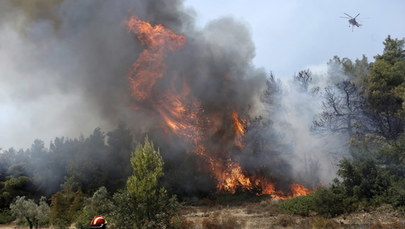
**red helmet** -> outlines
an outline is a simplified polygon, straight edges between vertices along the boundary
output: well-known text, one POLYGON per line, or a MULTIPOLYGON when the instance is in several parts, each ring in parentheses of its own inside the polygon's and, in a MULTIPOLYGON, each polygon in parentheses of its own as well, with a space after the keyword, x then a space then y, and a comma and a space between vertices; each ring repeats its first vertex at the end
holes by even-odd
POLYGON ((91 222, 90 227, 91 228, 104 228, 107 223, 107 221, 101 216, 96 216, 94 217, 93 218, 91 222))

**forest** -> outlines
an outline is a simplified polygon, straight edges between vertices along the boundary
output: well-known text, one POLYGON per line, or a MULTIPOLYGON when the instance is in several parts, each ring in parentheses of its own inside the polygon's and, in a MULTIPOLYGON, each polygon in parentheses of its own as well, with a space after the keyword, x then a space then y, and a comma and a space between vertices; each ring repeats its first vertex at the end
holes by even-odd
MULTIPOLYGON (((58 228, 66 228, 73 224, 78 228, 86 228, 92 217, 96 215, 105 215, 110 221, 110 228, 187 228, 185 220, 179 214, 179 209, 186 205, 200 204, 203 199, 218 200, 222 194, 218 192, 215 177, 200 168, 198 155, 185 152, 169 152, 174 148, 159 145, 160 140, 151 133, 142 134, 134 133, 123 122, 113 130, 106 132, 97 127, 89 136, 81 136, 77 138, 57 137, 47 145, 41 140, 35 140, 29 149, 0 149, 0 223, 5 223, 18 219, 20 223, 31 228, 41 225, 53 225, 58 228)), ((315 135, 337 134, 344 137, 348 151, 337 162, 337 177, 328 184, 322 184, 318 181, 305 182, 306 186, 312 190, 310 194, 294 197, 280 202, 277 207, 286 212, 306 216, 314 214, 326 217, 334 217, 342 214, 387 204, 398 210, 405 210, 405 54, 404 39, 396 39, 388 36, 383 43, 385 49, 370 62, 364 55, 361 59, 352 60, 335 56, 328 63, 328 78, 333 79, 326 85, 318 86, 314 80, 315 76, 308 68, 292 77, 294 89, 320 99, 322 103, 322 111, 314 117, 311 128, 315 135)), ((262 99, 277 107, 272 101, 274 96, 283 92, 279 82, 271 73, 267 79, 267 86, 262 99)), ((231 194, 243 198, 247 195, 253 198, 272 198, 271 194, 260 196, 243 189, 231 194)), ((250 121, 252 127, 260 121, 259 117, 250 121)), ((254 152, 248 157, 256 157, 254 152)), ((247 128, 248 133, 255 130, 247 128)))

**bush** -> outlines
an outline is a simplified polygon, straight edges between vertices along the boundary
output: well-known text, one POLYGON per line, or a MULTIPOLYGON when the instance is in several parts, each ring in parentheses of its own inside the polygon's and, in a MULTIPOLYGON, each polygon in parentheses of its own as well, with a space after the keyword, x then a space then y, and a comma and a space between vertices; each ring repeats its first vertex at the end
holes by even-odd
POLYGON ((111 213, 111 212, 114 208, 113 204, 111 200, 108 192, 106 188, 105 187, 101 187, 94 193, 92 197, 88 198, 84 201, 84 206, 77 219, 75 224, 76 228, 81 229, 87 229, 90 222, 93 217, 99 215, 108 217, 111 213))
POLYGON ((4 211, 0 211, 0 224, 5 224, 11 222, 15 220, 15 218, 10 210, 2 210, 4 211))
POLYGON ((304 216, 309 216, 311 212, 315 211, 314 197, 315 193, 312 193, 304 196, 300 196, 285 200, 279 204, 279 208, 282 210, 288 212, 286 213, 296 214, 304 216))
POLYGON ((404 208, 405 206, 405 180, 403 179, 397 178, 396 180, 392 182, 392 185, 387 191, 386 197, 384 198, 385 202, 387 202, 393 206, 399 208, 404 208))
POLYGON ((390 204, 397 208, 405 208, 405 161, 403 155, 405 148, 405 134, 395 140, 389 141, 370 141, 366 138, 357 142, 352 149, 352 158, 340 160, 338 174, 341 180, 336 180, 334 184, 333 192, 339 189, 340 196, 344 207, 347 212, 357 209, 375 207, 384 204, 390 204))
POLYGON ((349 198, 345 199, 342 193, 340 193, 340 188, 336 187, 330 188, 321 188, 314 192, 304 196, 300 196, 286 200, 280 203, 279 206, 280 209, 292 214, 307 216, 314 214, 320 215, 324 217, 333 217, 339 215, 352 209, 351 206, 352 202, 349 198))
POLYGON ((322 188, 320 189, 319 189, 312 195, 313 199, 313 210, 319 214, 320 215, 326 217, 333 217, 339 215, 343 213, 348 209, 349 201, 344 199, 342 194, 336 192, 340 189, 334 188, 322 188))

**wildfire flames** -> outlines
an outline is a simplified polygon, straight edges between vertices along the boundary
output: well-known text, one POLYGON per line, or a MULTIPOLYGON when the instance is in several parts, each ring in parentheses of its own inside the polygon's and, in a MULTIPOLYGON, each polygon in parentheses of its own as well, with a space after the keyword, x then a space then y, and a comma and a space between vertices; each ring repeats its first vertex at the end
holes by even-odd
POLYGON ((135 33, 137 39, 145 47, 129 70, 128 77, 132 95, 142 109, 143 105, 158 114, 162 127, 168 134, 174 134, 187 140, 192 146, 191 151, 199 156, 213 175, 217 182, 217 190, 226 192, 234 193, 238 190, 259 190, 256 194, 271 194, 274 198, 284 199, 309 193, 310 190, 299 184, 291 184, 289 193, 284 193, 276 189, 274 184, 266 178, 247 174, 238 162, 232 158, 232 151, 244 148, 244 137, 249 126, 249 122, 241 117, 236 106, 232 107, 227 107, 225 113, 211 112, 206 112, 200 100, 194 96, 187 80, 191 76, 183 75, 170 75, 173 85, 166 85, 164 91, 154 92, 158 80, 166 76, 168 68, 166 64, 167 56, 180 50, 186 43, 186 37, 175 33, 161 25, 152 25, 135 17, 131 17, 126 23, 129 31, 135 33), (213 136, 224 143, 213 146, 206 144, 213 136), (181 83, 174 84, 174 80, 181 83))

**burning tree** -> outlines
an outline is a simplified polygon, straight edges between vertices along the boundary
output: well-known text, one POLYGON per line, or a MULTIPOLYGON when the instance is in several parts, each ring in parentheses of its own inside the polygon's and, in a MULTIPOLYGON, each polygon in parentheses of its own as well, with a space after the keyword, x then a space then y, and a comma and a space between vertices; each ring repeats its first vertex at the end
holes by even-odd
MULTIPOLYGON (((196 52, 202 55, 208 55, 210 60, 198 55, 192 57, 196 64, 211 64, 203 62, 220 60, 222 53, 217 53, 209 46, 211 53, 206 54, 207 50, 201 49, 198 45, 188 41, 184 35, 177 34, 162 25, 152 25, 135 17, 131 17, 126 23, 129 31, 135 33, 137 39, 144 48, 130 69, 128 75, 128 79, 134 101, 134 107, 142 111, 159 122, 164 140, 179 138, 184 141, 188 152, 198 155, 201 160, 200 166, 204 171, 209 171, 217 182, 217 190, 225 192, 234 193, 238 190, 252 191, 257 189, 256 194, 271 194, 277 198, 281 198, 308 193, 309 190, 298 184, 294 184, 290 179, 286 179, 289 184, 286 190, 278 190, 277 186, 266 172, 260 171, 247 171, 237 159, 237 155, 242 153, 245 148, 245 135, 250 125, 249 116, 256 99, 263 91, 262 85, 258 86, 263 79, 264 75, 256 73, 249 77, 248 66, 242 66, 240 69, 234 66, 247 60, 237 58, 221 64, 225 66, 215 67, 216 63, 212 63, 212 67, 205 80, 194 77, 202 74, 190 69, 184 62, 183 53, 196 52), (258 92, 252 93, 249 89, 258 87, 258 92), (210 89, 202 92, 200 87, 207 87, 210 89), (176 63, 182 61, 181 65, 176 63)), ((212 46, 221 50, 223 45, 228 45, 222 41, 212 46)), ((243 54, 250 58, 251 53, 247 52, 243 54)), ((224 52, 233 52, 233 48, 224 52)), ((242 48, 239 52, 245 52, 242 48)), ((241 56, 238 52, 237 56, 241 56)))

